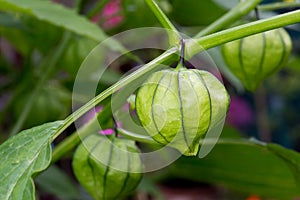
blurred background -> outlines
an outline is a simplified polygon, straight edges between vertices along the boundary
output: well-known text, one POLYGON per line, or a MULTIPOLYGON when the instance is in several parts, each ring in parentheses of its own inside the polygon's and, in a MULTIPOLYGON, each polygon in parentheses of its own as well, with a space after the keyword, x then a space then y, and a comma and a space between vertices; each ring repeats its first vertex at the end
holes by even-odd
MULTIPOLYGON (((0 8, 0 144, 21 130, 52 121, 63 119, 71 113, 72 95, 73 84, 78 70, 82 62, 92 49, 98 44, 95 40, 73 33, 67 33, 62 26, 57 26, 51 23, 29 15, 13 12, 0 8), (68 34, 68 41, 64 40, 68 34)), ((225 145, 216 146, 214 151, 207 157, 203 159, 191 158, 181 158, 171 166, 158 172, 146 174, 136 193, 128 198, 141 200, 152 199, 185 200, 240 199, 250 200, 271 199, 291 199, 292 192, 279 191, 292 184, 292 175, 282 170, 284 166, 263 149, 256 149, 250 145, 245 147, 229 147, 225 145), (273 187, 278 184, 278 188, 273 187)), ((286 27, 293 41, 293 52, 288 63, 277 73, 266 79, 262 86, 256 91, 252 93, 245 90, 240 82, 227 68, 217 47, 208 51, 218 66, 224 83, 231 96, 231 102, 222 138, 254 138, 261 141, 276 143, 289 149, 300 151, 300 56, 300 23, 286 27)), ((140 27, 160 27, 158 21, 146 4, 141 0, 52 0, 52 3, 61 5, 70 10, 76 7, 79 14, 85 16, 90 22, 95 24, 108 36, 127 30, 140 27)), ((229 1, 213 0, 156 0, 158 4, 180 31, 190 36, 194 35, 221 16, 240 1, 233 0, 229 1)), ((64 199, 91 199, 88 195, 78 184, 73 175, 70 164, 71 158, 71 153, 36 179, 38 197, 45 200, 64 199)), ((138 65, 135 61, 122 58, 113 63, 102 78, 98 86, 99 93, 120 79, 122 75, 138 65)), ((266 18, 290 11, 298 9, 300 5, 271 11, 260 11, 260 18, 266 18)), ((160 50, 150 50, 145 52, 141 51, 136 54, 146 63, 161 54, 160 50)), ((74 131, 75 127, 71 127, 58 139, 57 143, 74 131)), ((254 13, 250 13, 242 20, 249 21, 255 20, 254 13)), ((286 2, 297 3, 297 1, 278 1, 264 0, 262 4, 278 2, 286 2)), ((83 95, 82 102, 87 101, 83 95)))

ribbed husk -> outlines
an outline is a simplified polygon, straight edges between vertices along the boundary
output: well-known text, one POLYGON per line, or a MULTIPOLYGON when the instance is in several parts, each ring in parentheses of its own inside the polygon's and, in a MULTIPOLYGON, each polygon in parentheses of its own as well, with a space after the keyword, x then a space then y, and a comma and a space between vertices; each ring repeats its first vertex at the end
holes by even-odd
POLYGON ((264 79, 278 71, 285 64, 289 57, 292 47, 292 43, 290 37, 286 31, 282 28, 273 30, 257 34, 244 38, 227 43, 221 47, 224 60, 229 68, 242 82, 246 89, 253 91, 260 86, 264 79))
POLYGON ((75 153, 73 161, 73 169, 76 177, 81 184, 95 200, 109 200, 118 199, 122 196, 128 195, 130 193, 137 187, 142 177, 142 165, 138 148, 135 146, 134 141, 130 141, 125 139, 115 138, 111 141, 103 136, 96 134, 90 136, 84 140, 82 144, 79 145, 75 153))
POLYGON ((189 156, 197 154, 199 146, 199 140, 204 137, 208 130, 218 122, 226 114, 229 102, 229 97, 223 85, 212 75, 208 72, 195 69, 181 69, 177 70, 173 69, 168 69, 153 73, 148 79, 138 90, 136 98, 136 109, 139 120, 151 137, 158 143, 162 145, 168 145, 177 149, 182 153, 189 156))

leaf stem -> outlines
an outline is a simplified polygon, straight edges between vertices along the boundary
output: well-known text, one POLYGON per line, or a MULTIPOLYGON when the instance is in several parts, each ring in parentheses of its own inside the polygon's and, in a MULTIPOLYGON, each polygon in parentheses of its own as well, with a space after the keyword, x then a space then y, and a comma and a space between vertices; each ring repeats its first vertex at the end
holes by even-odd
POLYGON ((97 117, 95 117, 92 119, 86 124, 77 131, 76 131, 69 136, 60 143, 55 147, 52 154, 52 158, 51 163, 55 163, 57 161, 64 155, 68 152, 75 148, 80 142, 82 138, 84 138, 90 134, 92 133, 96 133, 98 130, 93 127, 99 127, 94 125, 99 123, 98 122, 97 117))
POLYGON ((256 121, 259 139, 262 141, 270 143, 272 140, 272 138, 270 128, 270 120, 269 122, 270 117, 268 115, 268 108, 267 103, 266 92, 264 87, 263 85, 259 88, 258 88, 254 94, 254 100, 256 112, 256 121))
POLYGON ((194 55, 204 50, 221 45, 228 42, 248 36, 262 32, 282 27, 292 24, 299 23, 300 21, 300 9, 295 11, 289 12, 284 14, 278 15, 274 17, 260 20, 242 25, 238 26, 225 30, 200 38, 195 39, 191 39, 186 42, 186 50, 187 58, 191 58, 194 55))
POLYGON ((160 8, 154 1, 155 0, 145 0, 145 1, 148 5, 161 24, 164 28, 172 30, 168 32, 169 36, 169 41, 171 46, 173 46, 179 44, 180 40, 180 36, 178 31, 175 27, 171 22, 169 19, 160 8))
POLYGON ((131 132, 127 130, 120 128, 117 129, 119 134, 120 134, 126 138, 140 142, 145 143, 158 145, 158 143, 154 141, 151 137, 147 136, 145 136, 131 132))
POLYGON ((249 0, 245 1, 240 1, 240 3, 220 18, 204 29, 197 34, 194 38, 199 38, 205 35, 206 35, 219 31, 236 21, 242 17, 246 15, 258 5, 262 0, 249 0))
POLYGON ((298 2, 276 2, 278 3, 274 3, 266 4, 258 6, 259 11, 260 10, 269 11, 282 9, 291 8, 298 8, 300 7, 300 3, 298 2))
POLYGON ((84 0, 75 0, 74 3, 74 8, 73 9, 78 13, 80 13, 82 2, 84 0))
MULTIPOLYGON (((68 152, 69 152, 77 146, 80 142, 80 141, 86 137, 91 134, 97 133, 101 127, 99 127, 99 124, 103 125, 107 124, 109 120, 113 117, 111 111, 111 107, 110 102, 104 106, 103 110, 102 110, 94 116, 91 120, 58 144, 55 147, 53 151, 51 163, 55 163, 57 161, 64 155, 68 152)), ((154 144, 155 142, 149 137, 133 133, 123 129, 116 126, 115 127, 115 133, 116 133, 120 134, 126 138, 138 141, 140 142, 154 144)))
MULTIPOLYGON (((69 152, 77 146, 80 142, 80 141, 86 137, 91 134, 96 133, 100 130, 98 130, 94 127, 100 127, 96 125, 98 124, 98 122, 97 117, 95 117, 81 128, 77 131, 73 133, 56 146, 53 151, 51 163, 54 163, 58 161, 64 155, 68 152, 69 152)), ((131 132, 121 128, 115 128, 117 129, 117 133, 122 135, 125 138, 133 140, 144 143, 153 144, 158 144, 150 137, 144 136, 137 134, 131 132)))

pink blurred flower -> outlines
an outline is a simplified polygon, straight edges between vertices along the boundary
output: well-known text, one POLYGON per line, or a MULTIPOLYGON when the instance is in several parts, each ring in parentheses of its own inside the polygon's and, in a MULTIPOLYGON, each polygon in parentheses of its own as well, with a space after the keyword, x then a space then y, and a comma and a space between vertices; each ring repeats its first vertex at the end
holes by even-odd
POLYGON ((98 23, 99 22, 101 18, 101 14, 97 14, 91 18, 91 21, 94 23, 98 23))
MULTIPOLYGON (((100 129, 99 134, 104 135, 111 135, 115 133, 116 132, 112 129, 110 128, 108 129, 101 130, 100 129)), ((122 123, 121 122, 117 122, 117 127, 122 127, 122 123)))
POLYGON ((121 1, 119 0, 114 0, 112 1, 111 1, 108 3, 107 4, 104 8, 102 12, 102 15, 105 17, 109 17, 116 14, 121 11, 121 9, 120 5, 121 1))
POLYGON ((85 115, 82 120, 82 124, 84 124, 91 120, 95 115, 103 109, 103 106, 98 106, 96 107, 85 114, 85 115))
POLYGON ((113 0, 106 4, 101 13, 96 14, 91 20, 92 22, 96 23, 101 24, 102 27, 106 29, 110 29, 115 27, 119 25, 123 20, 124 18, 121 12, 122 11, 121 6, 121 0, 113 0))
POLYGON ((227 117, 227 122, 231 125, 235 127, 240 128, 248 126, 252 124, 254 120, 254 113, 251 108, 249 104, 243 98, 239 97, 231 97, 231 101, 227 117))
POLYGON ((123 20, 123 16, 116 16, 112 17, 108 19, 103 23, 103 27, 106 28, 113 28, 119 25, 123 20))
POLYGON ((114 130, 112 129, 107 129, 103 130, 100 130, 99 133, 103 135, 110 135, 114 134, 114 130))

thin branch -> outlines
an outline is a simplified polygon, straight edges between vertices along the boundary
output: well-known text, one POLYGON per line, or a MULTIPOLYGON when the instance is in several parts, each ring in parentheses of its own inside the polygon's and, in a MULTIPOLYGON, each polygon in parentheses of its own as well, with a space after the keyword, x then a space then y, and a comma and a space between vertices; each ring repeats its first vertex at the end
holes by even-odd
POLYGON ((300 8, 300 3, 298 2, 276 2, 278 3, 274 3, 266 4, 258 6, 259 11, 260 10, 269 11, 282 9, 293 8, 300 8))
POLYGON ((249 0, 245 1, 241 1, 238 5, 233 8, 228 12, 213 23, 207 27, 197 34, 194 38, 199 38, 205 35, 206 35, 219 31, 246 15, 258 5, 262 0, 249 0))
POLYGON ((172 46, 178 44, 180 41, 180 36, 178 31, 175 27, 171 22, 169 19, 160 8, 154 1, 155 0, 145 0, 145 1, 148 5, 161 24, 164 28, 172 30, 168 32, 169 36, 170 45, 172 46))

